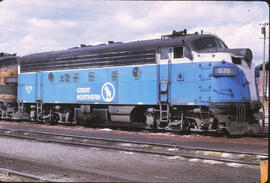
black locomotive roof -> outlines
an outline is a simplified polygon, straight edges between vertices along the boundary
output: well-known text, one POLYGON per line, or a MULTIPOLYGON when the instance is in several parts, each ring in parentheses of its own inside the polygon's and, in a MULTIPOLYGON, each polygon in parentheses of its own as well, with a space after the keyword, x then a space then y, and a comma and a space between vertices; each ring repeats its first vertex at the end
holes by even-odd
POLYGON ((203 35, 194 34, 171 38, 165 39, 159 39, 139 41, 132 42, 126 43, 118 43, 105 45, 89 46, 78 48, 73 48, 65 50, 40 53, 23 56, 20 60, 20 69, 21 73, 26 72, 36 72, 45 71, 66 70, 75 69, 90 68, 101 67, 122 66, 131 65, 156 64, 156 49, 160 47, 179 46, 189 42, 191 40, 203 37, 208 37, 213 35, 203 35))
POLYGON ((61 57, 77 56, 78 55, 97 54, 104 53, 128 51, 139 50, 150 50, 155 49, 161 47, 172 46, 176 45, 180 46, 183 45, 183 42, 186 42, 192 39, 196 39, 197 38, 213 36, 214 35, 206 34, 201 35, 193 34, 191 35, 183 36, 175 38, 169 39, 157 39, 149 40, 137 41, 125 43, 119 43, 100 45, 93 46, 89 46, 77 48, 72 48, 65 50, 40 53, 27 55, 22 57, 21 62, 27 61, 36 60, 44 61, 52 58, 61 57))
POLYGON ((0 68, 3 67, 14 65, 17 65, 17 59, 18 57, 13 55, 9 55, 7 56, 0 56, 0 68))

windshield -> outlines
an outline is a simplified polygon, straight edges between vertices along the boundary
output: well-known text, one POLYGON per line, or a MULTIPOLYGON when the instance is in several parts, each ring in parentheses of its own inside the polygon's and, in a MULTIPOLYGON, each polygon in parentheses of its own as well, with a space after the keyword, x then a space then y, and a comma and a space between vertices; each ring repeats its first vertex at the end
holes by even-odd
POLYGON ((227 48, 227 47, 221 40, 217 39, 214 37, 203 37, 205 38, 201 38, 193 41, 193 48, 195 51, 199 51, 211 48, 227 48))

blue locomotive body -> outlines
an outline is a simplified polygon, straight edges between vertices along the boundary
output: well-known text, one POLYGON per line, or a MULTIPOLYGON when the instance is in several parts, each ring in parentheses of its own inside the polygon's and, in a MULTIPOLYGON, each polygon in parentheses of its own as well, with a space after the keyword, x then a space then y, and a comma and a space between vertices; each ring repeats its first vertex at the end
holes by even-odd
POLYGON ((18 100, 22 100, 28 103, 34 103, 38 100, 41 100, 45 103, 63 103, 76 104, 80 103, 82 104, 86 103, 93 104, 116 104, 127 105, 129 104, 136 105, 140 104, 153 105, 157 104, 158 98, 157 91, 156 65, 149 65, 145 66, 125 67, 104 68, 94 69, 78 70, 62 71, 48 72, 32 73, 20 74, 19 79, 19 91, 18 100), (132 72, 133 68, 138 68, 142 74, 139 78, 133 77, 132 72), (54 79, 51 81, 48 79, 50 74, 53 74, 54 79))
POLYGON ((221 130, 225 129, 232 134, 258 133, 259 129, 258 116, 260 105, 256 85, 254 67, 251 62, 252 56, 250 49, 228 49, 220 39, 212 35, 185 34, 187 32, 180 32, 159 40, 153 40, 85 47, 53 52, 24 56, 20 61, 18 80, 18 98, 19 108, 24 118, 49 122, 73 122, 77 123, 81 121, 103 122, 112 124, 121 123, 135 124, 139 123, 147 128, 156 128, 186 130, 221 130))
POLYGON ((208 106, 212 102, 242 102, 251 100, 249 85, 243 86, 248 81, 242 71, 234 65, 229 63, 215 62, 197 62, 199 63, 170 64, 170 71, 169 75, 161 75, 159 70, 166 70, 169 65, 139 65, 124 67, 103 68, 93 69, 45 72, 31 73, 23 73, 19 75, 18 100, 27 103, 34 103, 40 99, 44 103, 61 103, 76 104, 80 103, 99 104, 140 105, 158 105, 160 100, 166 101, 168 96, 168 102, 172 105, 204 105, 208 106), (235 68, 235 75, 221 76, 213 73, 213 69, 218 67, 235 68), (168 95, 159 100, 159 78, 170 78, 170 88, 167 88, 167 85, 161 86, 160 91, 165 90, 169 91, 168 95), (140 73, 138 77, 133 76, 133 69, 138 69, 140 73), (54 77, 52 81, 49 80, 51 73, 54 77), (108 88, 107 94, 105 88, 108 88))

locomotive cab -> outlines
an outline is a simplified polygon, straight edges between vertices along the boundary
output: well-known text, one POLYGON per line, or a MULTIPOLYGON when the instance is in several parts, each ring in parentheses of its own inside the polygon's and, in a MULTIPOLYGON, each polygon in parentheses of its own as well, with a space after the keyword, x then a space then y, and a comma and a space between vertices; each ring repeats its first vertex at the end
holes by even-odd
POLYGON ((218 130, 224 129, 231 134, 255 134, 260 132, 259 120, 263 119, 263 115, 259 110, 262 106, 259 100, 255 72, 255 68, 252 62, 252 51, 249 49, 229 49, 223 41, 216 37, 204 35, 206 36, 198 39, 196 39, 191 41, 192 54, 195 62, 209 63, 211 66, 211 71, 208 73, 212 75, 208 82, 210 89, 208 95, 212 99, 208 100, 209 106, 209 110, 214 119, 218 124, 218 130))

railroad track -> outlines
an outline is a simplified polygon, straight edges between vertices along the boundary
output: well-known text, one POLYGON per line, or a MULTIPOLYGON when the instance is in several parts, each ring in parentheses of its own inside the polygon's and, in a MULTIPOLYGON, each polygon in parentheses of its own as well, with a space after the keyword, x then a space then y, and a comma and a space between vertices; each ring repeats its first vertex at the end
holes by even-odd
MULTIPOLYGON (((220 132, 216 131, 209 131, 205 130, 197 131, 190 131, 182 132, 177 130, 169 129, 145 129, 145 127, 127 126, 119 126, 101 125, 95 125, 91 127, 100 128, 120 129, 126 131, 138 131, 143 132, 158 133, 162 132, 163 133, 167 132, 175 134, 183 135, 190 134, 196 134, 204 136, 218 137, 237 138, 251 137, 252 138, 260 138, 265 139, 263 138, 268 138, 268 134, 267 132, 263 132, 259 134, 247 135, 248 134, 240 135, 231 135, 224 131, 220 132)), ((121 123, 120 121, 119 123, 121 123)), ((268 129, 268 126, 267 127, 268 129)))
MULTIPOLYGON (((130 131, 135 132, 133 131, 140 132, 159 133, 167 133, 165 132, 172 133, 178 135, 182 135, 195 134, 203 136, 218 137, 237 138, 246 138, 244 137, 253 138, 264 139, 269 137, 269 136, 268 132, 266 132, 258 134, 248 135, 231 135, 225 132, 209 131, 192 131, 182 132, 177 130, 167 129, 145 129, 144 127, 126 126, 118 126, 100 125, 92 125, 94 126, 89 126, 87 127, 98 128, 109 128, 115 130, 115 129, 120 130, 118 129, 125 131, 130 131)), ((61 124, 64 125, 74 125, 72 124, 61 124)), ((34 122, 34 123, 38 123, 43 124, 39 122, 34 122)), ((9 121, 3 121, 6 122, 11 122, 9 121)))
POLYGON ((13 177, 20 178, 21 181, 26 181, 43 182, 54 182, 57 180, 54 180, 42 177, 27 173, 13 170, 4 168, 0 168, 0 174, 4 175, 8 177, 13 177))
POLYGON ((32 130, 22 130, 14 129, 0 128, 0 135, 10 137, 27 139, 40 141, 43 142, 47 142, 64 144, 81 146, 102 148, 128 152, 140 153, 163 156, 167 156, 171 159, 187 159, 193 161, 198 160, 207 161, 211 161, 214 163, 230 163, 232 164, 258 166, 260 165, 259 160, 263 158, 269 157, 267 153, 246 152, 226 150, 204 148, 198 147, 182 146, 170 144, 153 143, 145 142, 114 139, 73 135, 55 133, 32 130))

